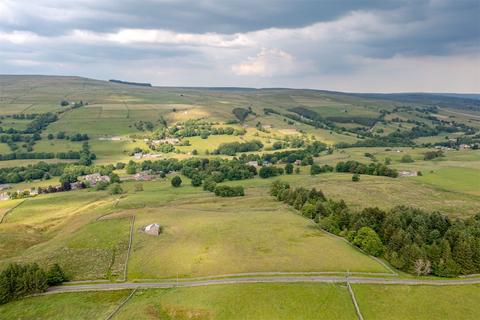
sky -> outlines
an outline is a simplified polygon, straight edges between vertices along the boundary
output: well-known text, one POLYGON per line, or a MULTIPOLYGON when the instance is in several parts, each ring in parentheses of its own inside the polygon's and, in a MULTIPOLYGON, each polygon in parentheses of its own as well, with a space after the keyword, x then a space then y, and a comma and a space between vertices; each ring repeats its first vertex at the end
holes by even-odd
POLYGON ((130 81, 147 82, 161 86, 217 86, 306 88, 356 92, 443 92, 480 93, 480 0, 289 0, 225 0, 221 1, 203 0, 34 0, 0 0, 0 74, 29 74, 72 75, 107 80, 112 78, 130 81))

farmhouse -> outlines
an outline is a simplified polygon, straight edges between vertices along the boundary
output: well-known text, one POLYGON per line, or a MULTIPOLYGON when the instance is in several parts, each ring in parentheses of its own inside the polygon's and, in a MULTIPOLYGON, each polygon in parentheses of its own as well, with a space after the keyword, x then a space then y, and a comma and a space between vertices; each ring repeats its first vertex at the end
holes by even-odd
POLYGON ((160 229, 161 229, 160 225, 156 223, 155 223, 147 225, 144 229, 145 233, 152 235, 156 235, 156 236, 160 233, 160 229))
POLYGON ((258 167, 258 162, 256 161, 248 161, 246 164, 250 166, 258 167))
POLYGON ((0 184, 0 191, 6 190, 11 188, 11 185, 9 184, 0 184))
POLYGON ((94 173, 94 174, 87 175, 83 177, 83 180, 88 183, 92 186, 94 186, 98 183, 100 182, 104 182, 109 183, 110 181, 110 177, 108 176, 103 176, 98 173, 94 173))
POLYGON ((156 177, 152 174, 150 170, 146 170, 148 171, 142 171, 137 173, 133 176, 134 180, 139 181, 149 181, 155 178, 156 177))
POLYGON ((399 177, 414 177, 418 175, 417 171, 399 171, 398 174, 399 177))

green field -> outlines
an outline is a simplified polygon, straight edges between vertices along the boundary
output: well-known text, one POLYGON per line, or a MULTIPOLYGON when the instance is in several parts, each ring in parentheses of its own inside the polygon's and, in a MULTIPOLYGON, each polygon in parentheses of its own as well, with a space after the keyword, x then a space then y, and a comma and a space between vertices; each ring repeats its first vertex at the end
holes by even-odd
POLYGON ((213 319, 319 319, 355 319, 355 312, 346 288, 340 285, 320 284, 245 284, 241 285, 223 285, 193 288, 181 288, 166 290, 158 290, 138 291, 118 314, 115 319, 213 319))
POLYGON ((84 292, 41 296, 28 298, 0 306, 0 316, 4 319, 83 319, 104 319, 129 295, 130 291, 111 291, 109 292, 84 292))
POLYGON ((358 285, 352 285, 361 311, 365 319, 393 319, 397 320, 418 319, 457 319, 459 320, 476 319, 480 313, 480 305, 477 303, 480 298, 480 285, 456 286, 441 287, 433 286, 370 285, 358 285))

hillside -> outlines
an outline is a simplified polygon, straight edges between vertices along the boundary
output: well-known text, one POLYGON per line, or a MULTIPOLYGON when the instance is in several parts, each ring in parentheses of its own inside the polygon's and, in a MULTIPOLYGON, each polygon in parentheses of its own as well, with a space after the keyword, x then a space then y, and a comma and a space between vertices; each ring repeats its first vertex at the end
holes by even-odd
POLYGON ((477 303, 480 262, 480 219, 480 113, 477 101, 466 96, 450 97, 426 94, 356 94, 315 90, 283 89, 152 87, 74 77, 40 76, 0 76, 0 271, 8 270, 17 263, 47 270, 58 264, 70 284, 50 283, 50 295, 32 297, 1 295, 8 302, 0 306, 0 314, 12 318, 104 318, 113 313, 117 319, 144 318, 193 319, 294 318, 316 319, 319 313, 328 318, 353 319, 358 315, 354 302, 367 318, 400 319, 443 317, 470 319, 479 312, 477 303), (428 294, 432 303, 420 303, 416 309, 409 306, 428 294), (147 233, 147 225, 158 224, 158 234, 147 233), (387 301, 395 300, 395 308, 389 308, 387 301))

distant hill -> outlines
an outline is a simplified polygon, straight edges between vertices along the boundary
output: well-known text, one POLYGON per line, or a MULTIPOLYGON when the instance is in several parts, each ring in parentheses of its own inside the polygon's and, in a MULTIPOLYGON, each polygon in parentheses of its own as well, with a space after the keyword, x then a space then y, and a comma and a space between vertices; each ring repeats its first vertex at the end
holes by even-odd
POLYGON ((129 85, 140 86, 147 87, 151 87, 153 86, 149 83, 130 82, 126 81, 118 80, 114 79, 110 79, 109 82, 117 83, 122 84, 129 85))

